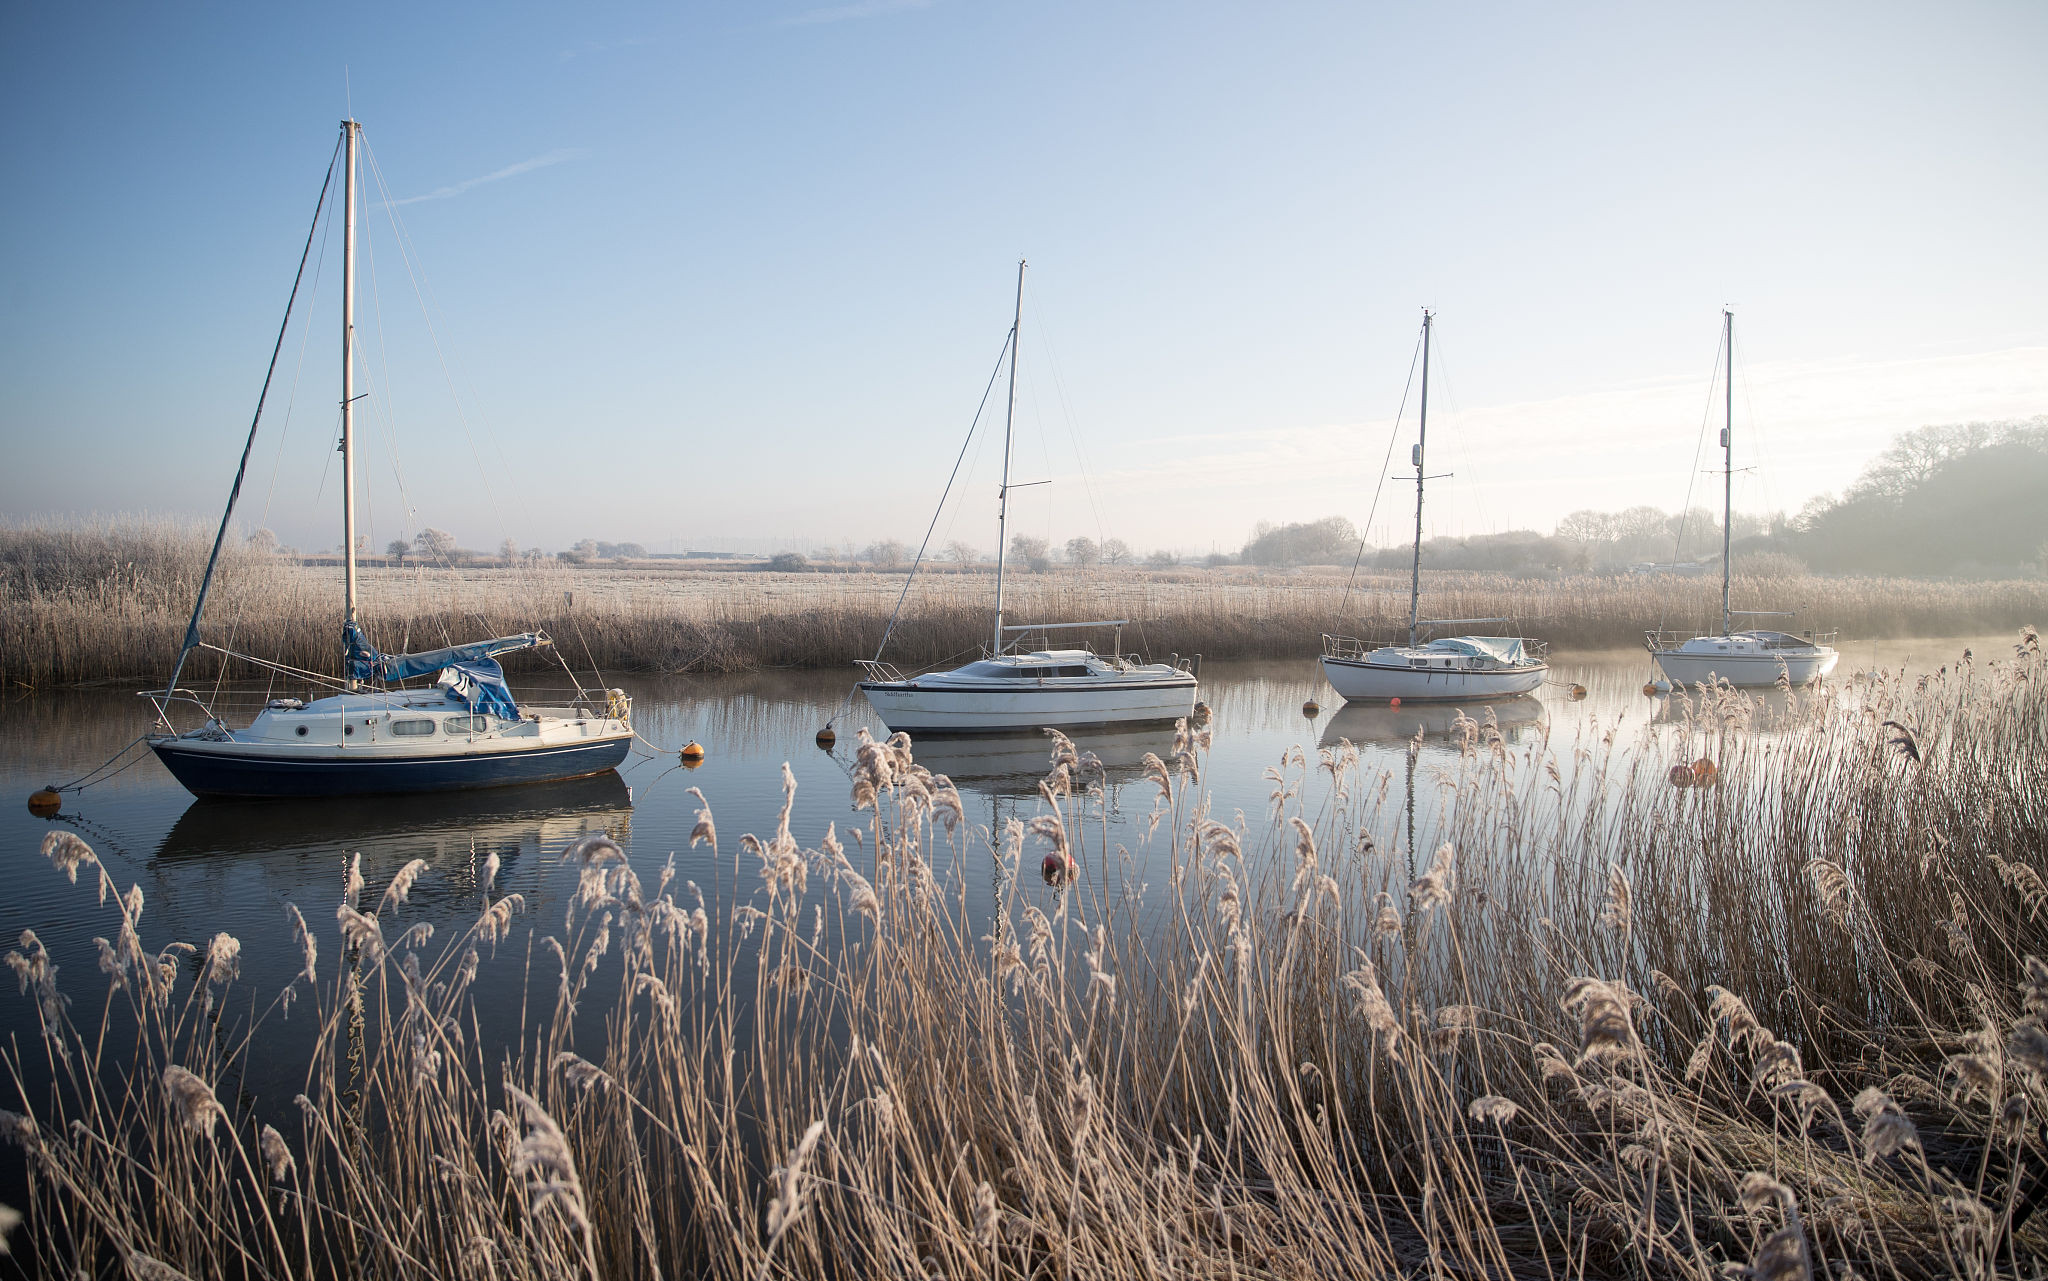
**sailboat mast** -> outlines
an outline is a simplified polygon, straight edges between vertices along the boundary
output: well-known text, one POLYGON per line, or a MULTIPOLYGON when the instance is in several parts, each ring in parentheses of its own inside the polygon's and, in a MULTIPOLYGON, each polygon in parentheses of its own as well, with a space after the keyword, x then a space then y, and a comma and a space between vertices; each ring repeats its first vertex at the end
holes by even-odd
POLYGON ((357 147, 360 125, 351 119, 342 122, 345 144, 344 238, 343 251, 341 375, 341 426, 344 587, 345 630, 357 623, 356 525, 354 496, 355 470, 353 431, 353 351, 356 272, 356 201, 357 147))
POLYGON ((1019 264, 1015 311, 1010 339, 1010 363, 1002 478, 999 494, 998 539, 994 632, 991 655, 999 655, 1003 649, 1003 597, 1006 545, 1007 494, 1010 474, 1012 430, 1015 404, 1017 367, 1021 332, 1021 298, 1026 262, 1020 259, 1019 264))
POLYGON ((1429 362, 1432 313, 1425 308, 1423 319, 1422 379, 1418 437, 1413 459, 1416 472, 1416 521, 1411 580, 1408 645, 1416 645, 1419 615, 1419 576, 1420 552, 1423 530, 1424 467, 1426 436, 1429 362))
POLYGON ((1731 635, 1730 594, 1732 531, 1732 400, 1733 364, 1732 309, 1724 309, 1724 340, 1727 350, 1724 429, 1722 435, 1724 454, 1724 517, 1723 524, 1724 542, 1723 565, 1723 624, 1721 635, 1731 635))

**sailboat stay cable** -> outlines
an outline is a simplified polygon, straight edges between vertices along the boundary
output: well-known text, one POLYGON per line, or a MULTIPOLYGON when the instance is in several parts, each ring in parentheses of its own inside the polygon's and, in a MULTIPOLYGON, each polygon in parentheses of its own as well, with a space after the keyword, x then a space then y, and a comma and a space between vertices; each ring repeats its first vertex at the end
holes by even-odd
MULTIPOLYGON (((424 270, 415 268, 416 248, 396 211, 397 203, 393 198, 376 159, 366 140, 364 144, 372 177, 383 200, 383 207, 394 233, 394 241, 422 312, 440 367, 454 403, 458 421, 501 529, 508 527, 505 516, 482 460, 439 336, 428 301, 433 291, 424 282, 424 270)), ((509 473, 509 462, 504 455, 501 442, 493 432, 490 436, 502 467, 509 473)), ((481 417, 482 403, 478 396, 477 403, 481 417)), ((476 395, 472 381, 470 394, 476 395)))
POLYGON ((232 515, 242 487, 285 335, 331 184, 341 145, 337 140, 335 153, 330 160, 288 300, 286 311, 280 326, 238 467, 202 579, 178 658, 166 688, 167 695, 174 692, 187 657, 198 644, 198 631, 206 601, 232 515))
POLYGON ((1416 368, 1421 352, 1421 340, 1419 335, 1411 356, 1411 366, 1397 413, 1390 433, 1387 451, 1364 529, 1360 531, 1359 547, 1340 604, 1338 618, 1342 619, 1370 533, 1371 525, 1390 467, 1392 450, 1400 432, 1400 423, 1405 414, 1406 403, 1413 386, 1416 368))
MULTIPOLYGON (((1689 518, 1692 495, 1700 471, 1698 466, 1704 447, 1704 438, 1712 413, 1716 379, 1710 378, 1702 419, 1697 438, 1694 462, 1689 474, 1685 500, 1680 512, 1672 562, 1674 566, 1680 562, 1685 528, 1689 518)), ((1715 368, 1718 373, 1727 336, 1725 332, 1717 341, 1715 368)), ((1668 615, 1668 594, 1664 606, 1660 608, 1659 631, 1663 631, 1668 615)), ((1729 364, 1732 370, 1732 351, 1729 364)))
POLYGON ((1055 393, 1074 452, 1082 490, 1094 517, 1100 544, 1106 544, 1108 540, 1102 509, 1090 479, 1089 468, 1079 440, 1075 416, 1065 392, 1051 338, 1050 327, 1045 318, 1046 310, 1039 301, 1034 286, 1027 286, 1031 292, 1039 319, 1035 328, 1052 380, 1055 393))
POLYGON ((939 517, 943 511, 952 486, 957 478, 969 444, 973 441, 995 381, 1000 376, 1016 332, 1014 327, 1006 337, 970 426, 945 487, 901 592, 898 601, 876 651, 875 661, 879 661, 896 624, 918 568, 928 548, 939 517))

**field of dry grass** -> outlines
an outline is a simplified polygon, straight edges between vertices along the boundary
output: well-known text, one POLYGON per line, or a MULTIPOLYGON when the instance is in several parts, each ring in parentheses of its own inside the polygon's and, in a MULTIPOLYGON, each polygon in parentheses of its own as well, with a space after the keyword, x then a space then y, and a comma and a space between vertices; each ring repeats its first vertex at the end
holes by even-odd
POLYGON ((479 1277, 1580 1277, 2030 1277, 2048 1263, 2048 881, 2048 667, 2037 642, 1919 679, 1868 677, 1789 734, 1751 734, 1749 700, 1731 692, 1689 695, 1697 732, 1562 749, 1470 724, 1455 764, 1429 772, 1452 806, 1447 843, 1417 852, 1400 846, 1400 782, 1341 745, 1273 768, 1269 814, 1226 823, 1205 802, 1206 726, 1151 766, 1156 842, 1172 851, 1172 877, 1142 888, 1119 877, 1090 758, 1056 750, 1036 814, 987 834, 964 824, 958 794, 896 744, 864 743, 852 785, 863 823, 804 849, 787 830, 722 838, 706 801, 695 835, 749 870, 749 896, 715 913, 668 873, 643 878, 601 837, 570 851, 579 881, 564 924, 527 952, 522 901, 480 879, 470 924, 430 941, 408 907, 422 864, 300 916, 305 968, 285 985, 320 1029, 304 1095, 273 1125, 228 1088, 251 1044, 217 1036, 210 1015, 228 1002, 277 1010, 279 980, 241 976, 237 941, 224 934, 181 954, 66 831, 44 844, 54 868, 103 898, 105 1002, 63 1002, 53 956, 31 932, 8 957, 46 1032, 0 1053, 17 1095, 0 1126, 34 1193, 13 1247, 47 1275, 479 1277), (481 968, 528 965, 546 984, 506 1058, 485 1054, 471 989, 481 968), (1005 869, 995 907, 970 909, 956 869, 995 856, 1005 869), (1080 873, 1056 896, 1024 891, 1043 864, 1080 873), (1706 744, 1712 785, 1666 785, 1706 744))
MULTIPOLYGON (((547 563, 510 567, 370 569, 363 574, 363 618, 380 647, 402 650, 543 627, 575 666, 635 672, 731 672, 763 667, 844 666, 875 653, 904 584, 902 573, 775 574, 652 563, 576 567, 547 563)), ((205 560, 205 531, 171 526, 0 530, 0 680, 25 686, 161 679, 174 661, 205 560)), ((1349 594, 1341 571, 1099 569, 1016 575, 1009 584, 1011 618, 1026 622, 1131 617, 1125 648, 1215 658, 1296 657, 1315 654, 1324 631, 1385 637, 1405 622, 1407 579, 1395 574, 1364 578, 1349 594)), ((1507 617, 1518 632, 1567 648, 1634 647, 1647 627, 1718 622, 1718 581, 1704 578, 1597 576, 1538 578, 1447 572, 1425 574, 1425 613, 1450 618, 1507 617)), ((1793 577, 1737 582, 1737 607, 1797 609, 1797 626, 1839 630, 1845 639, 1984 634, 2048 616, 2048 579, 1978 582, 1793 577)), ((238 551, 219 574, 204 635, 213 644, 319 672, 339 668, 339 572, 238 551)), ((908 669, 967 654, 986 641, 993 577, 954 571, 918 578, 886 655, 908 669)), ((215 661, 203 653, 187 671, 194 680, 211 679, 215 661)))

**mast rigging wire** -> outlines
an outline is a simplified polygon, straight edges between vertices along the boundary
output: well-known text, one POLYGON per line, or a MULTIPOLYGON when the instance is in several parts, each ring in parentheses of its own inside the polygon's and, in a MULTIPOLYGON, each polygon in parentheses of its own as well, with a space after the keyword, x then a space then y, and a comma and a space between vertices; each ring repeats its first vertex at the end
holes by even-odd
MULTIPOLYGON (((1691 499, 1699 471, 1698 464, 1704 448, 1705 431, 1711 418, 1714 400, 1714 391, 1718 384, 1718 378, 1710 378, 1706 402, 1696 442, 1695 458, 1689 476, 1685 500, 1680 512, 1677 533, 1674 545, 1673 564, 1679 563, 1682 550, 1684 533, 1691 509, 1691 499)), ((1717 340, 1715 367, 1718 374, 1727 338, 1726 329, 1717 340)), ((1659 632, 1663 631, 1668 614, 1668 593, 1664 607, 1660 609, 1659 632)), ((1732 350, 1727 351, 1730 374, 1732 378, 1732 350)))
POLYGON ((206 600, 233 512, 243 484, 267 397, 280 355, 282 345, 332 180, 336 158, 340 155, 341 143, 337 138, 335 151, 330 160, 288 301, 286 312, 280 326, 230 494, 214 541, 177 662, 166 688, 167 693, 175 689, 187 656, 198 643, 198 631, 206 600))
POLYGON ((957 478, 969 444, 973 440, 995 382, 1002 370, 1005 356, 1013 356, 1013 346, 1017 332, 1013 325, 1006 338, 967 434, 941 497, 899 597, 897 604, 877 649, 874 661, 879 662, 899 617, 904 603, 926 551, 953 484, 957 478))
POLYGON ((1344 594, 1340 600, 1339 619, 1343 617, 1369 535, 1371 526, 1390 466, 1392 450, 1400 432, 1400 425, 1413 382, 1422 347, 1419 335, 1411 356, 1411 366, 1394 423, 1389 436, 1389 443, 1364 530, 1361 531, 1359 546, 1344 594))

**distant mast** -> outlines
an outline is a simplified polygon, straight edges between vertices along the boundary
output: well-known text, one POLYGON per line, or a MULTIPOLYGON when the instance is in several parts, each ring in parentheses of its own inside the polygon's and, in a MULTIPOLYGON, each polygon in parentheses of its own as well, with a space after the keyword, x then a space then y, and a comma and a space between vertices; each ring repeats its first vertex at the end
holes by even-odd
POLYGON ((1011 442, 1016 390, 1017 362, 1019 353, 1021 328, 1021 295, 1026 264, 1025 260, 1019 261, 1015 311, 1010 339, 1010 367, 1001 488, 999 492, 999 508, 995 616, 991 656, 1000 655, 1003 649, 1003 628, 1004 610, 1003 599, 1006 541, 1007 496, 1011 459, 1011 442))
POLYGON ((1723 617, 1722 637, 1731 635, 1730 593, 1732 533, 1732 400, 1733 364, 1732 309, 1724 307, 1724 342, 1726 350, 1725 416, 1721 442, 1724 450, 1724 516, 1723 591, 1722 595, 1723 617))
POLYGON ((1419 617, 1419 576, 1420 550, 1423 533, 1424 468, 1427 416, 1428 380, 1432 313, 1424 308, 1423 326, 1422 379, 1418 439, 1413 455, 1417 489, 1415 538, 1414 542, 1408 636, 1409 647, 1416 645, 1419 617))
MULTIPOLYGON (((357 144, 360 125, 351 119, 341 122, 345 145, 344 234, 343 255, 342 310, 341 431, 344 564, 345 577, 344 627, 346 637, 357 624, 357 581, 354 489, 355 465, 353 446, 353 339, 356 269, 356 204, 357 144)), ((350 677, 349 685, 352 689, 356 683, 350 677)))

